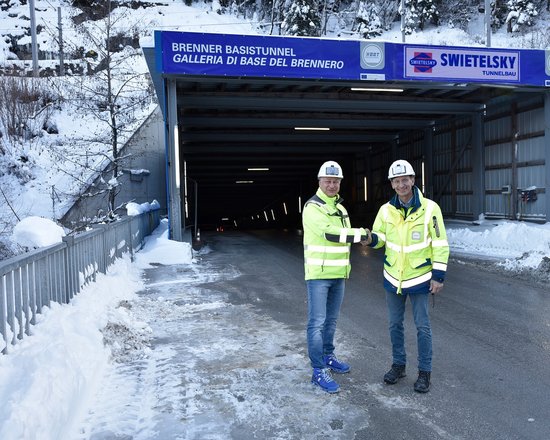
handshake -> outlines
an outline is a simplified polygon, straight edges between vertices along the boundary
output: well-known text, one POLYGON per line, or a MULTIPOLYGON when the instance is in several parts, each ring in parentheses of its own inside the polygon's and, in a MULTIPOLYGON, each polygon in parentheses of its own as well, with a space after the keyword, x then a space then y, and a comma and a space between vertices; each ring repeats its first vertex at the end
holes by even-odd
POLYGON ((364 228, 366 232, 366 235, 361 237, 362 238, 360 242, 362 246, 370 245, 372 241, 372 236, 371 232, 368 228, 364 228))

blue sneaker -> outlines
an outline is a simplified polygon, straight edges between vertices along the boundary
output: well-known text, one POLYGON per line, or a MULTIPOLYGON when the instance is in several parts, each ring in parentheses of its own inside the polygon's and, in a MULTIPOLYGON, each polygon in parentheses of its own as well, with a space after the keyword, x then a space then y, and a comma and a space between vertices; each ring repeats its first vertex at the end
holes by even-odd
POLYGON ((329 393, 337 393, 340 387, 332 378, 328 369, 314 368, 312 377, 311 382, 319 386, 323 390, 329 393))
POLYGON ((333 371, 333 372, 342 374, 350 371, 350 365, 340 360, 333 354, 329 355, 324 355, 323 357, 326 367, 333 371))

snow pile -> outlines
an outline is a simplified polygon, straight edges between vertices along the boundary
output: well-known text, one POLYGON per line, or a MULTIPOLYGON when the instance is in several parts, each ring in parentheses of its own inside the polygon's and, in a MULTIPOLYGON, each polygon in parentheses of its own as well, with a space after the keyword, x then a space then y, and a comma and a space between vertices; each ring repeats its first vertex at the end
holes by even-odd
POLYGON ((97 281, 84 288, 73 301, 71 305, 61 305, 54 303, 37 316, 38 322, 33 329, 33 334, 11 348, 8 356, 0 356, 0 399, 2 403, 2 419, 0 425, 0 438, 7 440, 24 439, 58 439, 69 438, 65 435, 75 428, 68 422, 80 420, 90 392, 100 387, 105 368, 109 363, 110 352, 105 346, 101 330, 109 321, 118 322, 127 320, 124 308, 115 307, 121 300, 131 298, 142 286, 138 269, 127 258, 119 260, 112 266, 107 275, 98 274, 97 281))
POLYGON ((36 216, 31 216, 23 219, 14 227, 12 237, 13 241, 23 247, 31 249, 43 247, 55 244, 62 242, 62 237, 65 236, 65 232, 63 228, 51 220, 36 216))
POLYGON ((147 237, 143 249, 137 253, 135 262, 137 267, 144 269, 149 267, 153 264, 160 265, 187 264, 192 262, 193 258, 192 249, 190 243, 173 241, 169 239, 168 223, 168 219, 163 219, 158 227, 151 236, 147 237))
POLYGON ((134 202, 130 202, 126 204, 127 214, 130 216, 136 216, 143 213, 148 212, 155 209, 160 209, 160 203, 156 200, 152 200, 154 201, 150 203, 146 203, 138 204, 134 202))
POLYGON ((480 257, 487 257, 500 260, 496 264, 508 270, 525 270, 538 268, 545 258, 550 257, 550 223, 540 225, 522 222, 497 221, 490 223, 483 223, 479 226, 459 227, 449 227, 447 232, 452 253, 464 253, 480 257))

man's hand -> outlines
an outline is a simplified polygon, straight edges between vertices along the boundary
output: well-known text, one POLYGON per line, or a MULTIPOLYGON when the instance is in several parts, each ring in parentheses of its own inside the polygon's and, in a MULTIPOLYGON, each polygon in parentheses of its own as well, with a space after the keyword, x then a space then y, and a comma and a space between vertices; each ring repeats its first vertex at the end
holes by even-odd
POLYGON ((430 287, 429 291, 433 294, 436 294, 440 292, 443 288, 443 286, 444 284, 434 280, 431 280, 430 283, 430 287))
POLYGON ((372 236, 371 231, 367 228, 365 228, 366 234, 367 234, 367 238, 368 239, 360 241, 361 245, 365 246, 371 244, 372 240, 372 236))

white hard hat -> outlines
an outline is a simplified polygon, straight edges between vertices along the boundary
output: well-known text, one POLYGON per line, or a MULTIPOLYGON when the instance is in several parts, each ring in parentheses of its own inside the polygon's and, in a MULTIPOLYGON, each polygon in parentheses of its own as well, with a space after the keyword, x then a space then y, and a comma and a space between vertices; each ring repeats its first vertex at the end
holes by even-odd
POLYGON ((388 174, 388 179, 392 179, 396 177, 405 176, 415 176, 414 170, 411 164, 404 160, 398 160, 393 162, 389 169, 388 174))
POLYGON ((319 168, 318 178, 324 177, 333 178, 338 178, 343 179, 343 174, 342 170, 340 166, 337 162, 333 161, 327 161, 319 168))

